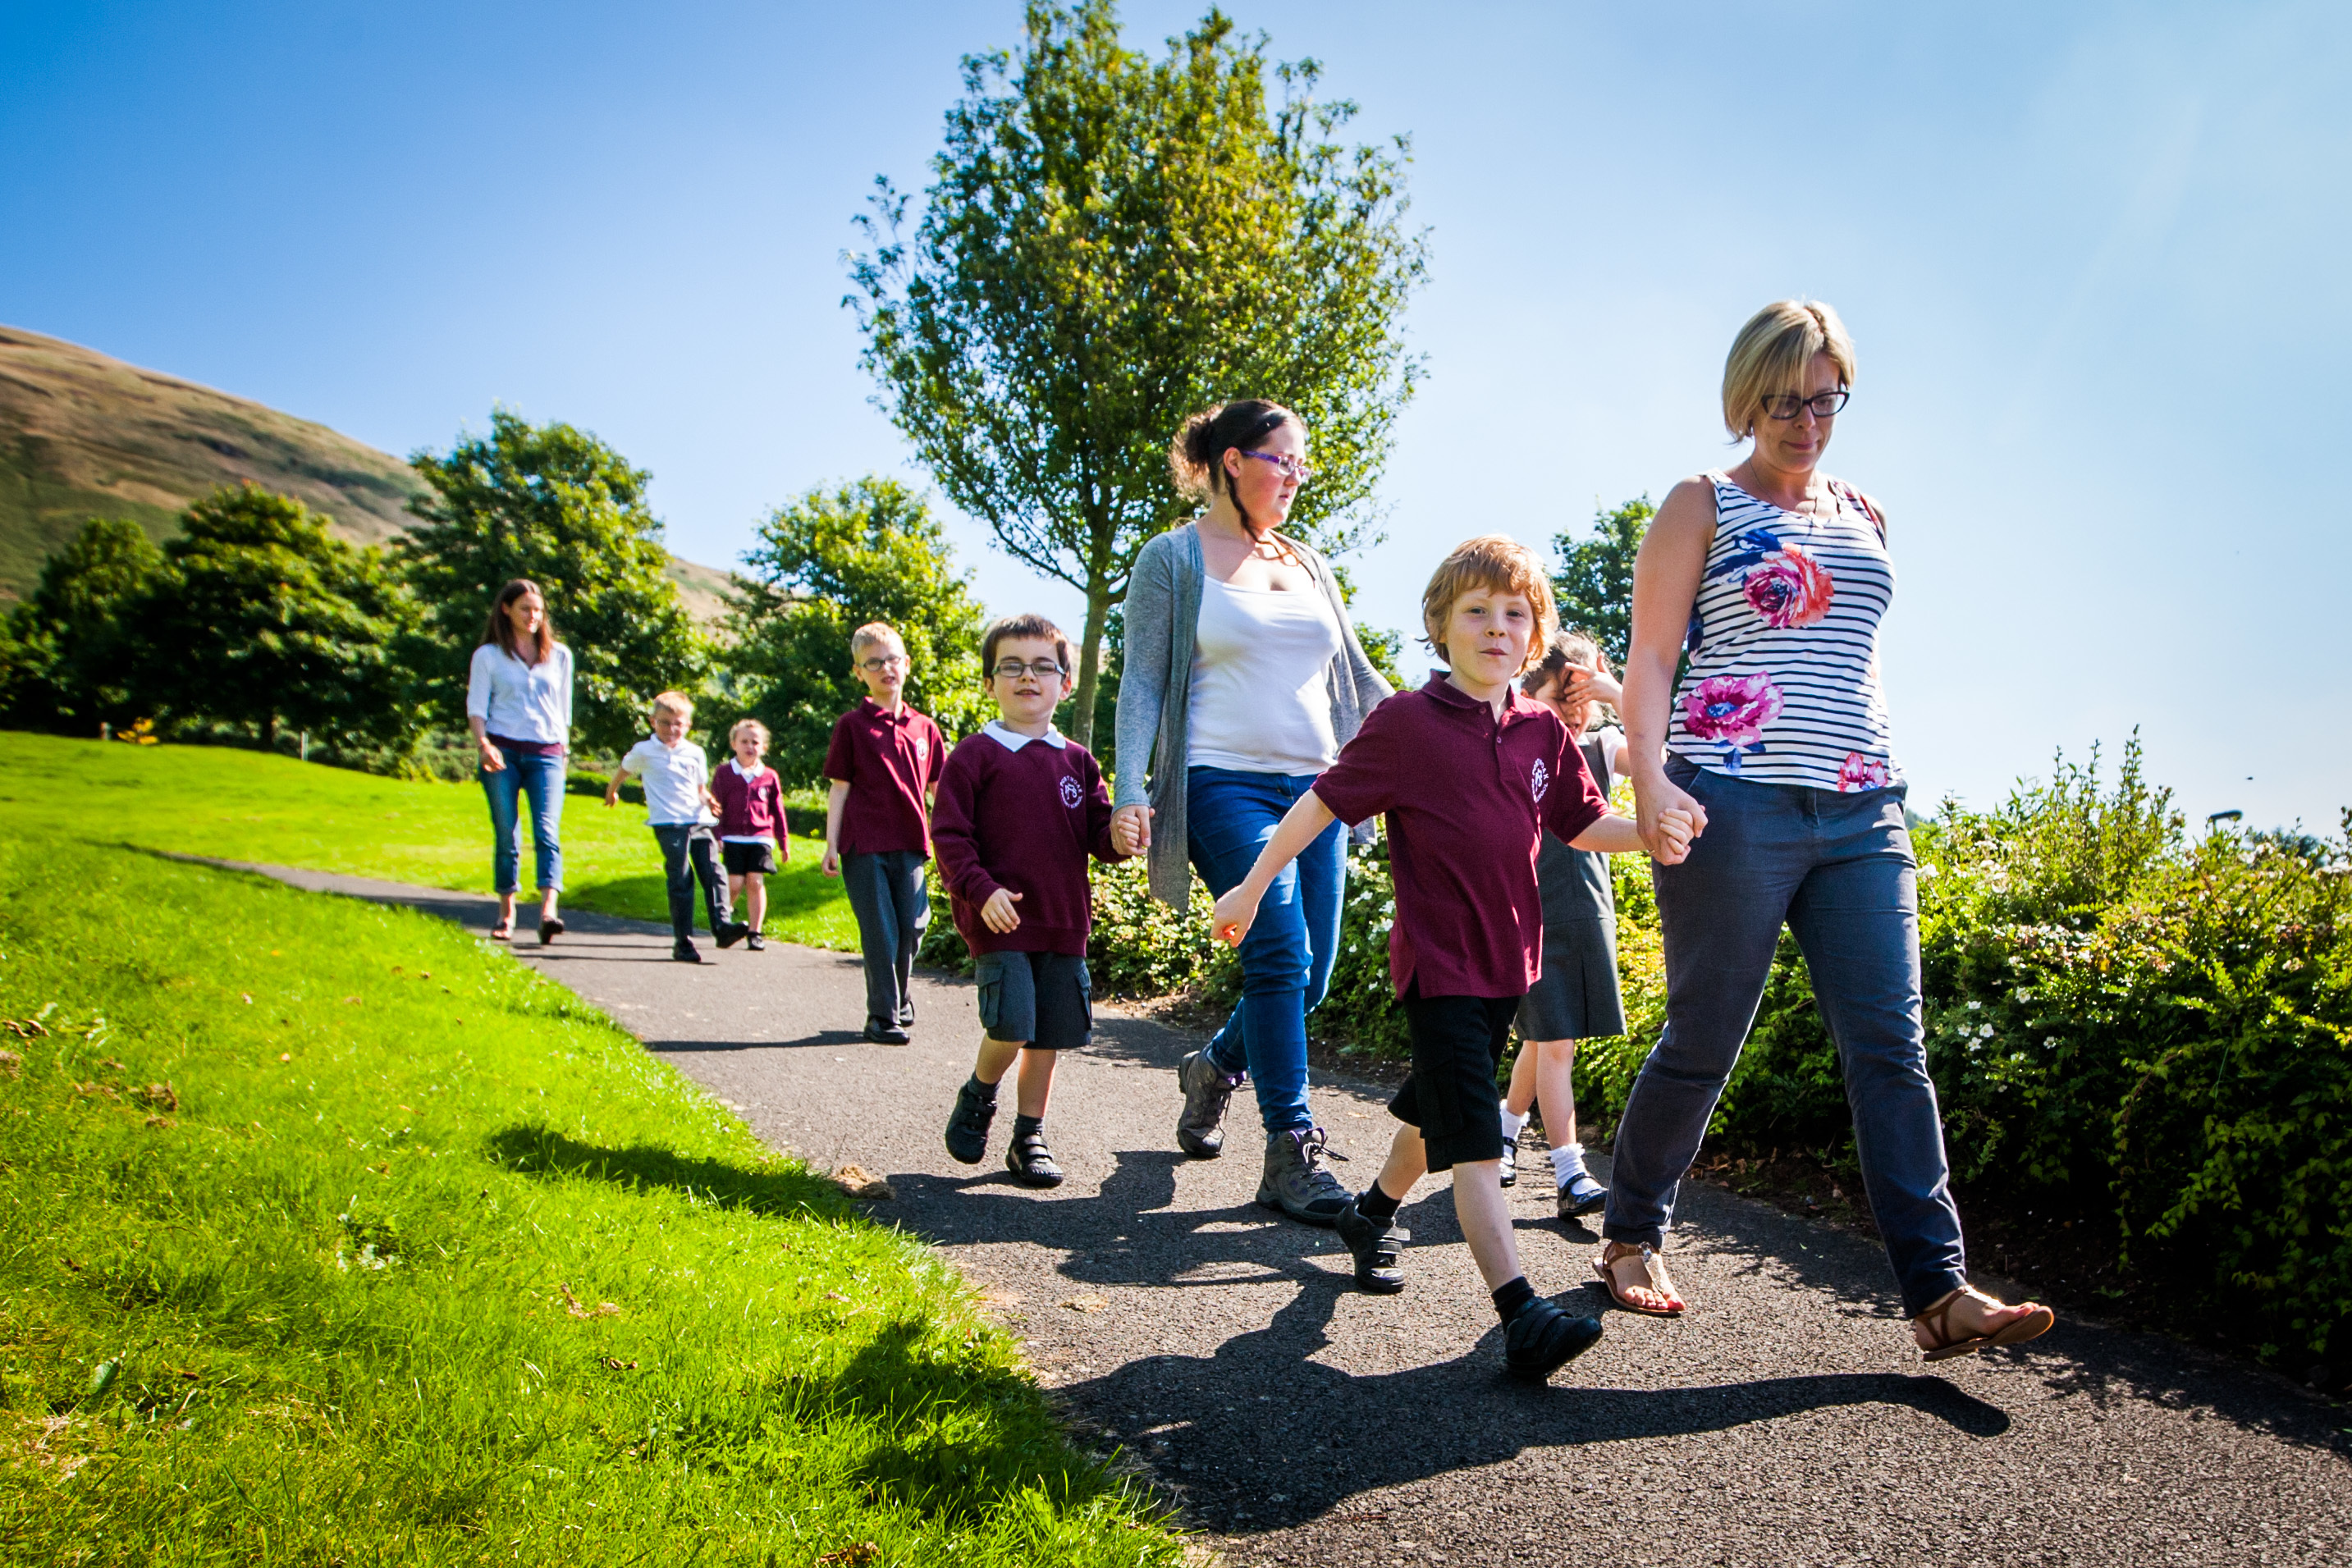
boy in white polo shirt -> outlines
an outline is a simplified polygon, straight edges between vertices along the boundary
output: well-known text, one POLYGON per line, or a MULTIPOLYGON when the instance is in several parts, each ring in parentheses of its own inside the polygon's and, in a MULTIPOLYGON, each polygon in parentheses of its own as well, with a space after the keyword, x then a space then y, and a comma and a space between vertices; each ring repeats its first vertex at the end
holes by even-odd
POLYGON ((637 743, 623 759, 608 788, 604 804, 616 805, 620 785, 631 772, 642 776, 651 829, 663 852, 675 942, 673 958, 695 964, 703 961, 692 940, 696 879, 702 886, 710 928, 719 946, 727 948, 743 938, 750 927, 731 920, 727 883, 719 865, 712 828, 718 821, 707 756, 701 747, 684 738, 694 711, 689 698, 673 690, 655 697, 652 737, 637 743))

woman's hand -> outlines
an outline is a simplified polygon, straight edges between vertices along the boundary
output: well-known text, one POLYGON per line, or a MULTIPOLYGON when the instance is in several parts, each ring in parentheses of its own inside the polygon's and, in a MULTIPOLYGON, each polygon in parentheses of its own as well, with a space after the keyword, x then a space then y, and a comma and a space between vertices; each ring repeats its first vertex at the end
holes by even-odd
POLYGON ((1213 938, 1236 947, 1242 943, 1254 922, 1263 894, 1252 891, 1245 881, 1233 888, 1216 901, 1213 913, 1212 925, 1213 938))
POLYGON ((981 919, 989 930, 999 935, 1010 934, 1020 926, 1020 918, 1013 905, 1024 895, 1000 887, 989 896, 981 909, 981 919))
POLYGON ((1117 809, 1112 819, 1113 841, 1123 855, 1133 856, 1149 848, 1150 843, 1150 819, 1155 814, 1150 807, 1140 804, 1132 804, 1117 809))
POLYGON ((495 744, 485 737, 478 741, 480 766, 485 772, 494 773, 504 771, 507 765, 502 753, 495 744))

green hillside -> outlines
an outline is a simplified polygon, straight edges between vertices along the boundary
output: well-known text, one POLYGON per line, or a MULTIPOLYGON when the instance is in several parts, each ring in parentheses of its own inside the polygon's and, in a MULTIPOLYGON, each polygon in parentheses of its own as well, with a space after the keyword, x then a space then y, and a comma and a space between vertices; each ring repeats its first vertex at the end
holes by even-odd
MULTIPOLYGON (((423 486, 405 463, 320 424, 35 332, 0 325, 0 601, 19 598, 30 590, 43 560, 92 515, 132 517, 159 540, 173 532, 178 510, 216 486, 246 480, 293 496, 333 518, 341 535, 358 543, 381 543, 410 526, 405 502, 423 486)), ((727 578, 723 571, 673 558, 670 573, 698 619, 715 620, 727 578)))

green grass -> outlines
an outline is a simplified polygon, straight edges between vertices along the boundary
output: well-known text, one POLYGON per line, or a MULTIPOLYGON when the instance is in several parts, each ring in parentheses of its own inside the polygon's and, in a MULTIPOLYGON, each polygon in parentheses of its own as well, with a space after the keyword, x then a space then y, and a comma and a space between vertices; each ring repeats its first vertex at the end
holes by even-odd
MULTIPOLYGON (((285 864, 457 890, 492 890, 488 805, 479 785, 400 780, 300 762, 281 756, 222 747, 126 745, 0 731, 0 811, 17 831, 220 858, 285 864)), ((567 906, 666 923, 668 915, 659 853, 640 806, 603 807, 600 797, 569 796, 562 820, 567 906)), ((780 939, 841 950, 857 948, 855 920, 838 880, 821 874, 822 818, 794 812, 792 855, 781 875, 769 879, 768 934, 780 939)), ((528 828, 523 834, 523 876, 532 875, 528 828)))
MULTIPOLYGON (((981 1322, 957 1278, 918 1246, 858 1217, 830 1185, 764 1150, 742 1126, 579 998, 445 923, 130 851, 61 841, 12 811, 0 833, 0 1016, 12 1020, 0 1080, 0 1559, 21 1563, 574 1563, 1171 1564, 1181 1549, 1148 1506, 1066 1445, 1008 1341, 981 1322)), ((185 759, 109 757, 85 767, 169 784, 185 759)), ((310 773, 255 767, 295 809, 310 773)))

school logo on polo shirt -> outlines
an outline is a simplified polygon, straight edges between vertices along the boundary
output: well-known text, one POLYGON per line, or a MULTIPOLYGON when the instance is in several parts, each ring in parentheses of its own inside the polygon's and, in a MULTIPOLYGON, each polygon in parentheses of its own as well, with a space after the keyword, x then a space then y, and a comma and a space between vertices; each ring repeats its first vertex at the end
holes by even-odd
POLYGON ((1550 779, 1545 761, 1539 758, 1533 763, 1530 779, 1532 795, 1535 801, 1541 802, 1547 793, 1550 779))
POLYGON ((1083 791, 1076 777, 1065 774, 1060 780, 1060 794, 1066 807, 1076 810, 1083 802, 1083 791))

